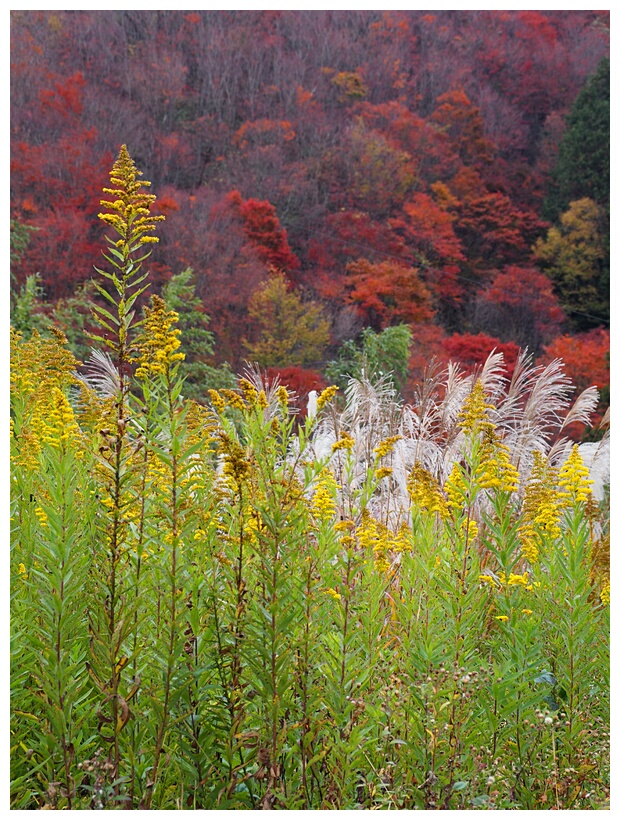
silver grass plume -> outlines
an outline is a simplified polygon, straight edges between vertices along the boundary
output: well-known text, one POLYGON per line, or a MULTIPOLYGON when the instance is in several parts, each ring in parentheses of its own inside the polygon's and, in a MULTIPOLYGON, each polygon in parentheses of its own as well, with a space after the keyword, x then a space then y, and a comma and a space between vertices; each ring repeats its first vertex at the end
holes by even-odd
POLYGON ((119 397, 121 390, 121 382, 119 372, 108 353, 91 348, 90 356, 84 366, 83 374, 75 373, 74 377, 83 384, 85 388, 95 393, 99 399, 106 399, 119 397))
MULTIPOLYGON (((570 406, 574 387, 564 370, 563 362, 557 358, 545 366, 534 364, 532 355, 525 350, 520 353, 511 378, 507 378, 502 354, 494 351, 479 370, 465 376, 457 364, 449 363, 446 367, 430 366, 411 403, 403 407, 397 400, 392 385, 384 380, 373 383, 364 373, 360 379, 351 379, 345 393, 345 408, 340 412, 332 407, 315 428, 311 443, 316 455, 335 463, 337 454, 330 457, 332 445, 345 430, 355 440, 350 490, 361 483, 372 458, 372 451, 382 439, 398 434, 403 437, 394 447, 390 463, 393 471, 388 482, 384 481, 369 504, 372 512, 389 503, 392 520, 402 520, 402 513, 409 508, 406 477, 417 463, 429 471, 443 486, 455 461, 462 460, 465 439, 458 423, 458 416, 477 379, 481 380, 486 393, 494 407, 489 416, 521 476, 519 493, 522 494, 532 466, 534 450, 542 453, 558 468, 568 455, 574 443, 560 434, 573 422, 587 423, 598 402, 598 393, 595 387, 587 388, 570 406)), ((593 477, 597 491, 606 474, 606 445, 601 444, 597 450, 586 447, 584 451, 594 469, 601 472, 601 481, 593 477)))

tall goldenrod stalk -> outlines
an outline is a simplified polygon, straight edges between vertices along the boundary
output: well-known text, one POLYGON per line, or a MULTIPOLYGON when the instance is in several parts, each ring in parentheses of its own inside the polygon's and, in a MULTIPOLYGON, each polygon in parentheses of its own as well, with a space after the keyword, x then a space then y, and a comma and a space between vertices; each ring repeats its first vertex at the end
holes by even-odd
POLYGON ((109 251, 103 255, 111 267, 109 271, 95 268, 108 284, 107 288, 97 281, 94 286, 109 306, 93 305, 93 315, 102 331, 92 337, 109 349, 118 373, 118 383, 110 429, 101 430, 104 441, 101 462, 103 475, 105 512, 102 517, 102 534, 106 554, 101 556, 101 579, 105 597, 103 608, 104 629, 93 623, 93 646, 95 650, 91 675, 104 696, 103 705, 112 711, 108 719, 102 711, 101 727, 107 725, 113 734, 101 733, 102 738, 111 744, 112 780, 118 780, 121 757, 119 735, 131 716, 126 697, 122 696, 121 681, 124 668, 127 664, 126 643, 134 621, 129 615, 122 565, 128 561, 130 533, 128 515, 131 500, 131 486, 135 478, 134 457, 128 426, 130 419, 129 396, 131 380, 130 366, 134 358, 135 303, 149 285, 144 283, 149 273, 141 273, 141 264, 149 255, 144 248, 159 240, 150 234, 163 216, 152 216, 149 211, 156 197, 141 191, 151 183, 138 180, 141 175, 123 144, 110 174, 111 187, 102 189, 111 197, 100 202, 109 211, 98 216, 115 231, 115 236, 107 238, 109 251))

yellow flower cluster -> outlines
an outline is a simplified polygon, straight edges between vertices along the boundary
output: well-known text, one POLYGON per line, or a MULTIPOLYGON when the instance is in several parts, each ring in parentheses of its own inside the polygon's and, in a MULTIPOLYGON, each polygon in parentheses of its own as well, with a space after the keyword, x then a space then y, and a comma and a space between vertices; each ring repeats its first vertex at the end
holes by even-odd
POLYGON ((51 400, 47 410, 47 418, 39 417, 39 432, 42 441, 56 447, 69 440, 80 436, 80 430, 75 420, 74 412, 65 395, 58 387, 53 387, 52 391, 51 400))
POLYGON ((346 431, 342 431, 339 439, 332 446, 332 453, 344 449, 350 451, 352 450, 355 444, 354 440, 346 431))
POLYGON ((510 452, 508 447, 499 440, 493 426, 489 421, 489 427, 485 430, 480 455, 480 464, 476 476, 479 486, 485 489, 493 489, 506 492, 517 492, 520 477, 518 471, 510 461, 510 452))
POLYGON ((221 397, 226 400, 229 406, 242 412, 247 410, 247 406, 243 398, 233 390, 224 388, 219 391, 221 397))
POLYGON ((317 413, 329 402, 333 399, 339 388, 336 386, 332 385, 323 390, 317 399, 317 413))
POLYGON ((204 405, 192 400, 188 400, 187 404, 188 408, 186 419, 188 438, 187 442, 189 446, 200 444, 202 445, 200 452, 206 452, 212 449, 213 442, 216 440, 217 428, 217 423, 210 412, 204 405))
POLYGON ((396 435, 385 439, 375 448, 373 452, 377 455, 377 459, 383 458, 392 452, 394 446, 396 442, 402 439, 402 436, 396 435))
POLYGON ((604 606, 609 606, 610 602, 610 585, 609 580, 602 588, 600 593, 600 597, 601 601, 604 606))
POLYGON ((573 505, 580 502, 586 502, 591 494, 591 486, 593 482, 589 477, 589 472, 583 461, 577 445, 574 445, 570 455, 560 470, 558 477, 558 486, 564 488, 563 494, 565 498, 565 503, 573 505))
POLYGON ((381 467, 375 471, 375 477, 378 482, 384 478, 388 477, 393 474, 393 469, 388 467, 381 467))
POLYGON ((510 573, 508 577, 502 572, 498 573, 498 578, 501 584, 505 586, 513 586, 520 585, 526 587, 530 586, 528 578, 528 572, 521 574, 510 573))
POLYGON ((362 548, 372 550, 374 557, 375 565, 379 571, 387 572, 392 568, 389 556, 391 552, 402 552, 411 550, 411 531, 406 525, 402 525, 397 533, 393 533, 386 525, 372 517, 365 509, 362 514, 361 522, 356 532, 359 543, 362 548))
POLYGON ((35 330, 28 341, 23 341, 22 335, 11 329, 11 390, 16 402, 16 417, 14 421, 12 445, 12 460, 15 465, 33 472, 40 468, 39 457, 43 444, 47 443, 57 447, 72 440, 82 443, 81 432, 65 393, 68 387, 76 382, 75 371, 79 363, 67 347, 67 339, 61 331, 52 328, 53 338, 42 338, 35 330))
POLYGON ((459 425, 465 433, 484 432, 495 427, 489 420, 488 417, 489 410, 493 410, 494 406, 487 401, 482 383, 480 379, 478 379, 468 397, 464 403, 463 408, 458 416, 459 425))
POLYGON ((114 228, 121 237, 115 244, 127 254, 142 244, 159 242, 157 237, 146 235, 155 229, 156 223, 165 220, 164 215, 156 216, 150 215, 150 209, 157 197, 141 192, 141 188, 150 186, 150 182, 136 180, 142 173, 136 167, 127 150, 126 145, 122 145, 117 159, 110 173, 110 181, 114 188, 104 188, 103 192, 112 196, 113 200, 101 200, 100 204, 114 213, 101 213, 97 216, 105 223, 114 228))
POLYGON ((333 516, 336 509, 336 504, 335 499, 338 486, 331 472, 326 467, 320 473, 312 499, 312 513, 319 522, 323 523, 329 521, 333 516))
POLYGON ((448 517, 448 507, 445 499, 441 491, 438 483, 429 472, 416 463, 411 472, 408 479, 407 487, 412 503, 416 505, 421 509, 425 509, 432 513, 437 513, 443 520, 448 517))
POLYGON ((477 522, 473 519, 469 518, 471 519, 466 520, 461 523, 460 533, 462 538, 464 538, 468 542, 472 541, 478 536, 479 530, 477 522))
POLYGON ((496 575, 482 574, 478 576, 481 582, 499 590, 508 587, 522 587, 529 591, 533 591, 535 587, 540 587, 540 582, 529 582, 528 572, 524 572, 523 574, 509 573, 508 578, 504 572, 500 572, 496 575))
POLYGON ((10 333, 11 355, 10 381, 12 391, 23 397, 30 397, 33 393, 43 397, 49 392, 51 384, 63 389, 76 382, 75 372, 80 363, 73 355, 67 345, 67 338, 59 329, 50 328, 54 338, 42 338, 35 329, 28 341, 24 341, 22 334, 11 328, 10 333))
POLYGON ((462 467, 458 462, 454 462, 451 472, 444 486, 444 490, 447 497, 447 506, 453 509, 461 509, 468 504, 468 490, 462 467))
POLYGON ((289 394, 285 386, 281 385, 276 389, 276 396, 279 404, 282 410, 286 412, 288 409, 289 394))
POLYGON ((499 582, 494 576, 487 574, 480 574, 478 580, 483 583, 489 586, 494 587, 499 587, 499 582))
POLYGON ((371 549, 374 555, 375 565, 379 571, 386 572, 390 570, 390 563, 388 555, 387 528, 375 519, 370 516, 366 510, 362 513, 362 520, 360 525, 357 530, 358 539, 361 547, 365 549, 371 549))
POLYGON ((39 438, 33 430, 23 426, 20 433, 19 438, 15 440, 16 453, 11 455, 11 461, 16 467, 20 467, 29 472, 34 472, 40 469, 40 464, 39 458, 41 451, 41 443, 39 438))
POLYGON ((225 433, 221 431, 220 438, 225 460, 223 471, 224 475, 231 481, 231 489, 235 492, 239 492, 242 484, 249 477, 251 470, 251 465, 242 446, 234 439, 229 436, 225 433))
POLYGON ((264 531, 264 523, 261 515, 259 511, 251 509, 245 523, 246 530, 250 543, 256 546, 259 542, 259 534, 264 531))
POLYGON ((225 401, 218 391, 213 389, 208 390, 209 397, 213 406, 217 412, 222 413, 224 412, 226 405, 225 401))
POLYGON ((175 363, 184 359, 186 355, 179 351, 181 331, 173 326, 178 322, 178 314, 174 311, 167 311, 164 300, 154 294, 151 298, 151 307, 145 307, 145 317, 142 334, 137 344, 139 355, 139 365, 136 371, 136 377, 147 379, 150 375, 161 374, 169 374, 170 369, 175 363))
POLYGON ((259 395, 257 390, 255 386, 248 380, 244 378, 240 378, 239 384, 242 390, 246 400, 249 406, 254 406, 256 403, 259 395))
POLYGON ((518 531, 521 537, 521 546, 523 555, 530 564, 536 563, 546 541, 558 538, 561 534, 559 524, 563 503, 562 494, 556 489, 557 471, 552 468, 540 452, 534 451, 534 462, 530 478, 526 487, 522 511, 522 523, 518 531))

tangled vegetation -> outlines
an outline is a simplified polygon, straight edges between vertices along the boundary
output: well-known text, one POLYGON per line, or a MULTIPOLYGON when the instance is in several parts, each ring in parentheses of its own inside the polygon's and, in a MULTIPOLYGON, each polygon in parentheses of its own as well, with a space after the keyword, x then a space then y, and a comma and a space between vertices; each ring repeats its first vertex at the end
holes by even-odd
POLYGON ((428 377, 414 405, 402 408, 389 385, 352 380, 340 411, 335 387, 322 392, 303 421, 293 412, 294 396, 250 369, 235 390, 211 390, 209 408, 184 397, 177 315, 156 295, 138 322, 135 305, 148 282, 142 267, 157 224, 138 172, 124 147, 113 169, 103 219, 114 230, 96 288, 106 302, 94 308, 100 330, 99 347, 81 373, 64 337, 12 334, 11 407, 12 489, 11 593, 12 599, 11 807, 18 809, 331 809, 596 808, 609 794, 609 540, 607 515, 578 448, 557 435, 572 420, 586 417, 596 403, 595 391, 586 391, 569 412, 569 388, 559 363, 534 369, 523 356, 509 383, 496 355, 474 379, 451 369, 428 377))

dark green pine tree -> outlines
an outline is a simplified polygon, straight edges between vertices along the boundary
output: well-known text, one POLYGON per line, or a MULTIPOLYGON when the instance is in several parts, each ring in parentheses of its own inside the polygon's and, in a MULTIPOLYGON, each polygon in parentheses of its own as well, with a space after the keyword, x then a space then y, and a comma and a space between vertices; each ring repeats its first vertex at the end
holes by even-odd
POLYGON ((202 301, 195 293, 195 283, 192 269, 188 269, 173 276, 163 288, 162 295, 168 309, 173 310, 179 315, 178 327, 181 331, 181 351, 186 354, 181 366, 181 373, 185 376, 183 394, 187 397, 205 404, 208 398, 207 389, 231 388, 235 387, 235 378, 227 364, 217 367, 212 364, 215 344, 213 334, 208 329, 209 317, 205 312, 202 301))
POLYGON ((566 121, 567 128, 561 141, 548 195, 544 205, 543 216, 556 224, 560 215, 568 210, 570 202, 586 198, 592 199, 608 216, 610 195, 610 66, 609 59, 604 58, 575 101, 566 121))
POLYGON ((548 195, 543 207, 543 216, 557 225, 566 218, 573 204, 585 199, 592 200, 599 207, 599 217, 596 229, 600 237, 602 255, 598 263, 596 306, 585 305, 579 300, 567 307, 573 312, 573 321, 581 330, 606 324, 609 312, 610 259, 610 59, 604 58, 576 99, 567 118, 567 127, 559 147, 558 158, 554 169, 548 195), (594 315, 588 316, 583 314, 589 312, 594 315))

